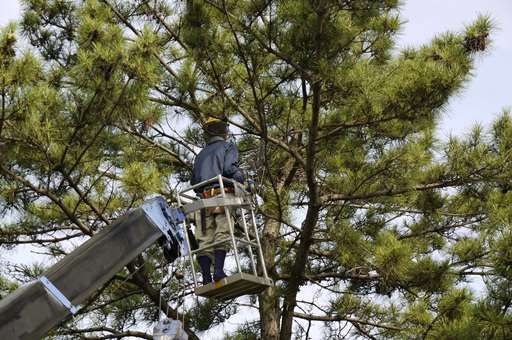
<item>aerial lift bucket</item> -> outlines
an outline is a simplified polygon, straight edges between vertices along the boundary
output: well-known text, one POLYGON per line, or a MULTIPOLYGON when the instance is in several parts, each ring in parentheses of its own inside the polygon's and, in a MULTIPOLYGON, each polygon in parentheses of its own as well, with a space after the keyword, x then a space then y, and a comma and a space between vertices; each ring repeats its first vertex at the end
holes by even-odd
MULTIPOLYGON (((248 294, 256 294, 273 285, 273 281, 268 276, 264 260, 257 228, 253 203, 250 195, 241 184, 231 179, 220 176, 215 177, 184 189, 177 194, 178 205, 186 215, 193 213, 201 209, 222 207, 227 219, 230 236, 229 240, 218 240, 207 247, 200 247, 188 253, 190 263, 192 271, 196 295, 200 296, 225 300, 248 294), (209 249, 227 242, 231 243, 236 265, 236 272, 221 280, 204 285, 199 286, 193 256, 201 251, 209 249), (194 189, 201 188, 210 185, 219 185, 220 195, 210 198, 199 198, 194 195, 194 189), (242 271, 239 247, 246 247, 250 265, 249 273, 242 271), (240 208, 240 221, 242 232, 242 237, 235 235, 233 215, 229 212, 240 208), (234 196, 226 197, 225 184, 229 184, 234 190, 234 196), (255 258, 254 249, 260 261, 262 276, 258 274, 255 258), (245 214, 249 215, 248 219, 245 214)), ((189 236, 185 234, 189 249, 191 249, 189 236)))

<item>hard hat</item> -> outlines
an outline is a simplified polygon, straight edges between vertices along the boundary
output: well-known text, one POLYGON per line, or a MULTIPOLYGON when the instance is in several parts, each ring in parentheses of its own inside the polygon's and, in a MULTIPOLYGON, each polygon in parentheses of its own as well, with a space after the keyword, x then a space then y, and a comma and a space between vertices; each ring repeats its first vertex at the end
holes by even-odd
POLYGON ((205 125, 218 122, 222 122, 222 120, 214 117, 209 117, 205 123, 205 125))
POLYGON ((209 117, 203 125, 203 129, 207 135, 212 136, 223 136, 227 134, 228 132, 228 126, 227 122, 221 119, 213 117, 209 117))

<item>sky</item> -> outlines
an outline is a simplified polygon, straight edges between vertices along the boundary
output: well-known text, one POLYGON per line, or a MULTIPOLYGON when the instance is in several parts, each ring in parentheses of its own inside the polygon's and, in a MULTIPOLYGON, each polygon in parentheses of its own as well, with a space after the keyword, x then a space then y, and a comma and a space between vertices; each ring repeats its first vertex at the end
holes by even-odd
MULTIPOLYGON (((512 0, 506 0, 410 0, 406 0, 402 10, 402 20, 406 21, 398 41, 398 47, 417 46, 429 42, 434 36, 447 30, 460 31, 480 14, 490 15, 497 28, 491 36, 493 43, 489 51, 483 57, 478 57, 473 78, 467 85, 466 89, 456 96, 452 98, 440 123, 438 137, 445 139, 450 135, 464 136, 476 124, 481 124, 485 127, 489 127, 492 122, 504 109, 512 107, 512 97, 509 90, 512 77, 512 24, 512 0)), ((4 26, 8 21, 17 19, 20 15, 21 8, 19 0, 2 0, 0 15, 0 26, 4 26)))
MULTIPOLYGON (((439 128, 438 137, 445 140, 449 135, 465 136, 476 123, 488 128, 493 120, 505 109, 512 107, 512 97, 510 93, 510 83, 512 79, 512 12, 512 0, 506 0, 410 0, 405 2, 401 12, 402 20, 406 21, 398 41, 398 47, 417 46, 428 42, 437 35, 448 30, 453 31, 461 31, 481 14, 490 15, 497 28, 491 36, 493 43, 489 51, 477 59, 473 77, 462 92, 450 100, 439 128)), ((0 27, 20 17, 20 3, 16 0, 2 0, 0 12, 0 27)))
POLYGON ((398 43, 399 46, 418 46, 431 40, 435 35, 448 30, 457 32, 462 30, 481 14, 489 15, 497 27, 491 37, 493 42, 489 51, 477 59, 474 75, 464 91, 450 101, 440 125, 440 138, 447 138, 450 134, 461 136, 469 132, 472 126, 478 123, 488 128, 492 122, 504 109, 512 107, 512 98, 509 84, 512 77, 512 6, 511 0, 427 0, 409 0, 403 8, 402 16, 407 22, 404 27, 398 43))

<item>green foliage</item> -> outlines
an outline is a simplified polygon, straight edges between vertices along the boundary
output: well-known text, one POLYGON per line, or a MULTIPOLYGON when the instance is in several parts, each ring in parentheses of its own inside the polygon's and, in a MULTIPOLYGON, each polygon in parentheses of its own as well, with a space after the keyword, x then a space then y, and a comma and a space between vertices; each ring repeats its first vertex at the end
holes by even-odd
POLYGON ((15 291, 19 286, 18 284, 7 279, 3 277, 0 277, 0 300, 2 299, 9 294, 15 291))
POLYGON ((454 244, 453 249, 454 254, 460 261, 467 262, 472 262, 477 258, 483 255, 483 251, 484 245, 481 240, 473 238, 462 238, 454 244))
POLYGON ((402 280, 405 276, 406 272, 412 253, 410 247, 406 244, 399 242, 393 234, 388 232, 384 232, 378 237, 376 248, 374 253, 375 255, 375 266, 378 267, 385 282, 389 282, 402 280))
POLYGON ((162 186, 161 181, 161 176, 155 166, 156 165, 139 162, 135 162, 128 165, 125 169, 123 176, 123 182, 128 192, 132 192, 134 194, 144 192, 159 192, 162 186))
POLYGON ((234 333, 230 334, 225 334, 224 340, 257 340, 261 339, 260 332, 260 327, 259 322, 254 322, 252 323, 246 322, 237 329, 234 333))
POLYGON ((207 300, 200 302, 193 307, 190 311, 190 321, 195 329, 201 331, 206 330, 213 326, 221 324, 231 317, 233 315, 237 313, 237 309, 236 306, 231 305, 219 301, 214 299, 207 299, 207 300))

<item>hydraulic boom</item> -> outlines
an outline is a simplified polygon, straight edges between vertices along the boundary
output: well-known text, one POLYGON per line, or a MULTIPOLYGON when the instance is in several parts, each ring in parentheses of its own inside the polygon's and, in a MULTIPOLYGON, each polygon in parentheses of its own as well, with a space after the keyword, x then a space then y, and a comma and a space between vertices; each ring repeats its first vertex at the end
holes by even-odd
POLYGON ((0 301, 0 339, 19 340, 41 339, 50 330, 72 314, 76 313, 83 302, 138 255, 164 235, 169 238, 171 230, 175 231, 169 216, 173 216, 171 209, 167 206, 163 198, 159 197, 148 201, 142 206, 129 212, 115 221, 111 225, 95 235, 42 274, 40 279, 24 285, 0 301))

